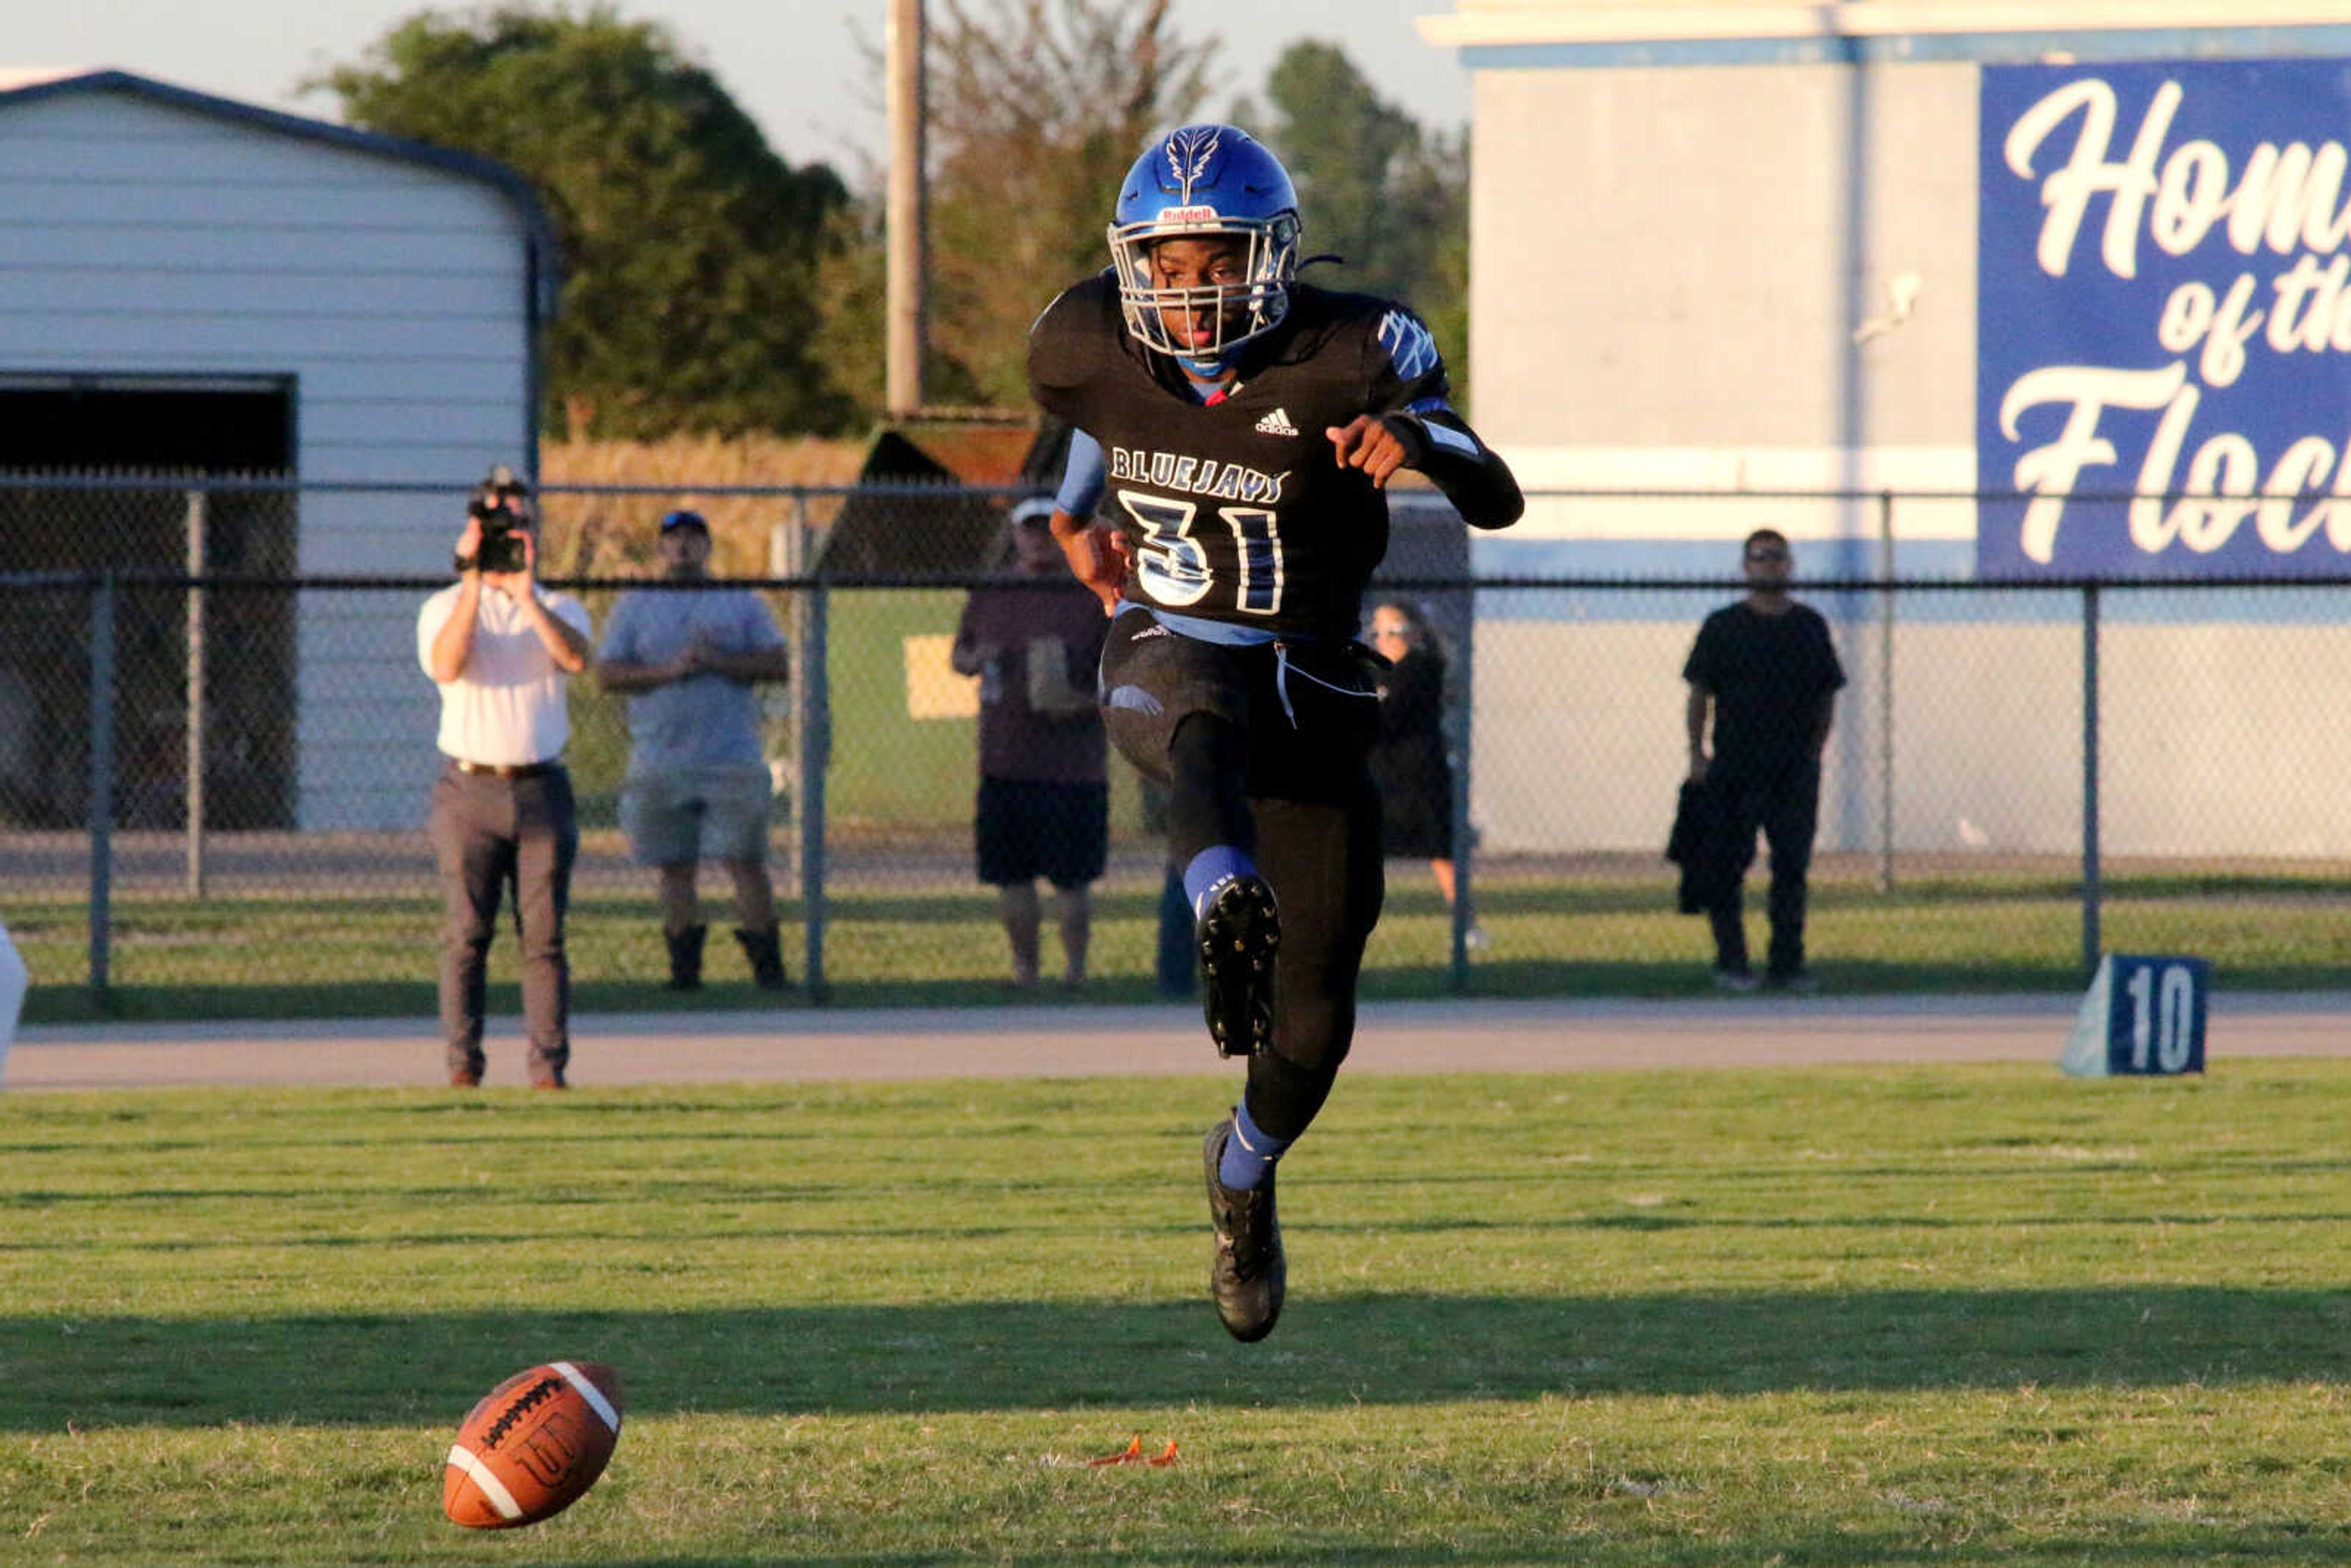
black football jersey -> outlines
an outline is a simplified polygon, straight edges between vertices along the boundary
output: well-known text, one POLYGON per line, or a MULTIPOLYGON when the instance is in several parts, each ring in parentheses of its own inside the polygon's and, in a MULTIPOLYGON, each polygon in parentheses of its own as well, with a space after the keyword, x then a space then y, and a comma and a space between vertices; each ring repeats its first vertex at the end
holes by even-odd
POLYGON ((1367 413, 1381 416, 1438 409, 1448 392, 1446 372, 1427 327, 1406 307, 1372 297, 1292 284, 1283 324, 1245 350, 1240 378, 1217 403, 1205 404, 1181 384, 1179 370, 1134 340, 1123 326, 1114 277, 1107 272, 1065 290, 1031 328, 1029 367, 1032 393, 1044 411, 1088 433, 1102 445, 1107 474, 1104 505, 1123 532, 1135 559, 1128 596, 1174 612, 1293 634, 1342 638, 1356 633, 1364 589, 1388 546, 1386 498, 1361 470, 1340 466, 1325 432, 1367 413))

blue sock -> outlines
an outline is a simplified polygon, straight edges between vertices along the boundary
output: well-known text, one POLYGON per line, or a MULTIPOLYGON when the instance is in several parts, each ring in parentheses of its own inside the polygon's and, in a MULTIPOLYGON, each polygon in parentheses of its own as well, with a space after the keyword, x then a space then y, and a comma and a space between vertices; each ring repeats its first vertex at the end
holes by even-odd
POLYGON ((1258 874, 1253 858, 1234 846, 1220 844, 1211 846, 1196 854, 1183 872, 1184 892, 1196 919, 1203 911, 1209 896, 1217 886, 1234 877, 1258 874))
POLYGON ((1249 1117, 1245 1102, 1233 1113, 1233 1134, 1228 1139, 1219 1164, 1218 1183, 1228 1189, 1238 1191, 1253 1190, 1261 1186, 1293 1140, 1277 1138, 1259 1129, 1249 1117))

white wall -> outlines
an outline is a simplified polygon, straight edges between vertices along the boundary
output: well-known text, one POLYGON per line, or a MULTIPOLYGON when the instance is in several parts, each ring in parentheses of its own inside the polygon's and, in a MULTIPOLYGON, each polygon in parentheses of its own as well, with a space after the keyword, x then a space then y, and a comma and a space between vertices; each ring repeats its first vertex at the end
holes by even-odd
MULTIPOLYGON (((2302 624, 2107 622, 2100 628, 2101 840, 2105 853, 2118 855, 2351 858, 2351 812, 2343 809, 2340 780, 2351 775, 2351 728, 2312 699, 2351 658, 2351 626, 2302 624)), ((1471 815, 1487 852, 1661 852, 1685 764, 1683 664, 1697 627, 1691 622, 1480 620, 1476 638, 1471 815)), ((1896 623, 1893 647, 1893 841, 1900 852, 2074 854, 2082 847, 2082 631, 2075 621, 2009 621, 1994 616, 1896 623)), ((1836 628, 1848 676, 1824 769, 1820 844, 1824 851, 1876 852, 1883 831, 1878 629, 1866 618, 1836 628)))
POLYGON ((1836 66, 1762 65, 1477 71, 1472 211, 1471 361, 1480 429, 1514 457, 1553 449, 1729 448, 1813 454, 1842 444, 1851 330, 1879 307, 1888 276, 1916 270, 1924 281, 1913 318, 1864 350, 1860 404, 1865 444, 1972 450, 1975 257, 1975 68, 1969 64, 1876 67, 1859 108, 1868 132, 1866 179, 1849 184, 1846 154, 1855 74, 1836 66), (1862 274, 1856 285, 1844 275, 1856 217, 1862 274))

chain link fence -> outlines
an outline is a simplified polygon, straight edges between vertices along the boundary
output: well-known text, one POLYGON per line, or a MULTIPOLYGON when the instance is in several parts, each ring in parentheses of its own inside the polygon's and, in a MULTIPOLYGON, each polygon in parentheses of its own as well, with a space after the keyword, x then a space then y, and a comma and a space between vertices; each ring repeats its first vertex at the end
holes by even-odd
MULTIPOLYGON (((143 481, 0 478, 0 913, 33 969, 35 1015, 125 1003, 183 1014, 429 1008, 438 895, 423 825, 439 705, 415 654, 414 620, 463 518, 461 492, 332 492, 272 480, 143 481), (419 575, 330 576, 300 549, 305 517, 381 510, 408 523, 389 544, 419 575)), ((1810 948, 1831 989, 2069 986, 2101 949, 2203 953, 2230 984, 2332 987, 2350 966, 2350 729, 2329 700, 2351 644, 2335 581, 2000 584, 1966 581, 1954 551, 1907 541, 1951 536, 1952 497, 1813 497, 1858 515, 1879 538, 1813 543, 1799 521, 1797 594, 1828 618, 1847 677, 1825 759, 1810 948), (1894 543, 1947 575, 1893 575, 1894 543)), ((1616 559, 1683 567, 1668 576, 1611 570, 1604 548, 1536 541, 1477 571, 1447 512, 1406 495, 1382 594, 1422 606, 1444 650, 1461 894, 1449 907, 1425 862, 1392 861, 1388 907, 1367 959, 1369 994, 1679 994, 1705 986, 1706 924, 1675 912, 1675 870, 1661 856, 1684 764, 1682 664, 1702 616, 1737 595, 1729 539, 1780 518, 1751 497, 1602 497, 1649 547, 1616 559)), ((797 987, 847 1000, 984 998, 1009 972, 993 900, 974 872, 975 692, 946 657, 964 595, 987 579, 1008 496, 968 489, 549 491, 542 576, 584 599, 601 632, 616 595, 653 578, 653 517, 684 505, 711 518, 722 578, 756 588, 790 639, 794 678, 762 689, 773 805, 770 842, 797 987)), ((570 748, 583 839, 573 886, 572 974, 581 1006, 668 1006, 653 872, 632 862, 616 815, 629 744, 623 703, 586 676, 572 683, 570 748)), ((1113 757, 1111 859, 1096 892, 1092 996, 1140 999, 1163 983, 1164 850, 1143 789, 1113 757)), ((712 999, 739 999, 716 960, 712 999)))

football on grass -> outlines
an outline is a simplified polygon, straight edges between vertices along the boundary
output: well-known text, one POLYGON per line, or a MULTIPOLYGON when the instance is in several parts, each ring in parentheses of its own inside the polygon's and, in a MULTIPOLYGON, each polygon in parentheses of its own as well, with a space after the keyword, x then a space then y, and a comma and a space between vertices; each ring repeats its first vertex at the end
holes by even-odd
POLYGON ((505 1380, 476 1404, 461 1424, 445 1462, 444 1510, 455 1524, 494 1530, 529 1524, 557 1514, 590 1490, 604 1469, 616 1443, 622 1420, 620 1380, 611 1368, 598 1364, 559 1361, 528 1369, 505 1380))

